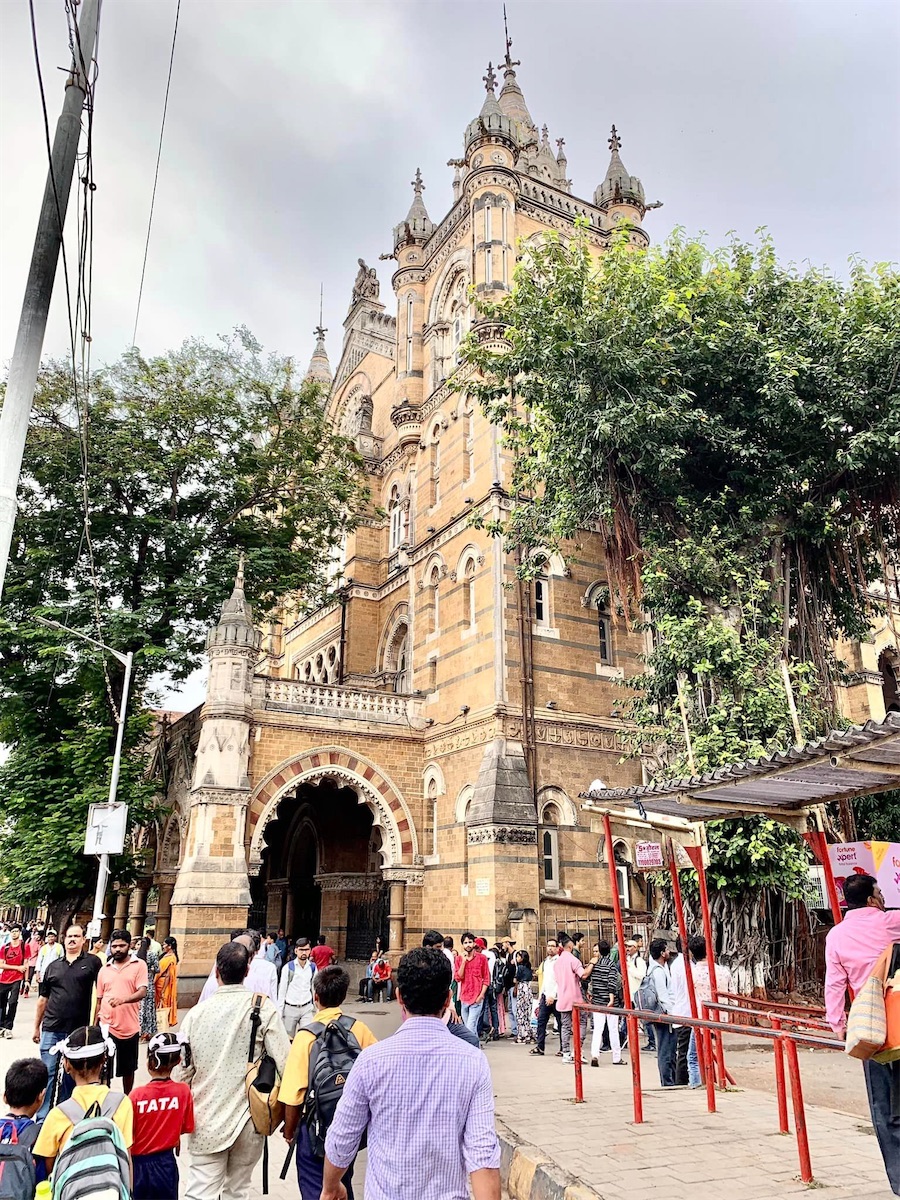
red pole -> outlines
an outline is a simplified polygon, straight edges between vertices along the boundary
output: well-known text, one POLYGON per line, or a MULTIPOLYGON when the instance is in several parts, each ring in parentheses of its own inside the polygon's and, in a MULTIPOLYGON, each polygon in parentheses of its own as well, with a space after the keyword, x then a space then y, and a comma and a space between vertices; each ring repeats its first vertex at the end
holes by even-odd
MULTIPOLYGON (((707 951, 706 959, 709 975, 711 999, 714 1003, 718 1000, 718 994, 715 970, 715 954, 705 867, 703 860, 703 847, 684 847, 697 871, 701 906, 701 912, 707 951)), ((722 1035, 720 1031, 715 1038, 716 1058, 720 1086, 724 1088, 726 1084, 726 1075, 722 1035)))
MULTIPOLYGON (((777 1039, 774 1043, 774 1057, 779 1129, 780 1134, 788 1134, 790 1131, 789 1127, 785 1081, 784 1054, 784 1049, 781 1039, 777 1039)), ((771 1027, 778 1030, 782 1028, 780 1019, 774 1016, 769 1016, 771 1027)))
POLYGON ((814 1180, 811 1163, 805 1116, 805 1112, 796 1043, 791 1037, 784 1037, 784 1041, 787 1055, 799 1159, 801 1180, 805 1183, 812 1183, 814 1180))
MULTIPOLYGON (((704 1029, 696 1031, 701 1039, 702 1053, 701 1057, 704 1065, 705 1081, 707 1094, 708 1112, 716 1113, 715 1075, 712 1046, 712 1035, 709 1029, 704 1029)), ((704 1021, 710 1019, 709 1008, 704 1003, 702 1011, 704 1021)))
POLYGON ((582 1057, 580 1022, 580 1008, 576 1003, 572 1010, 572 1028, 575 1076, 575 1103, 584 1103, 583 1084, 582 1057))
MULTIPOLYGON (((625 1008, 631 1010, 632 1004, 627 969, 624 928, 613 852, 613 843, 610 817, 608 813, 604 813, 603 818, 606 853, 610 878, 617 942, 625 1008)), ((629 1025, 629 1042, 632 1073, 635 1123, 643 1123, 640 1064, 640 1043, 635 1019, 633 1029, 629 1025)))
POLYGON ((810 846, 817 861, 823 867, 830 906, 835 924, 840 923, 843 916, 830 859, 828 853, 828 845, 825 835, 822 831, 808 831, 802 835, 810 846))

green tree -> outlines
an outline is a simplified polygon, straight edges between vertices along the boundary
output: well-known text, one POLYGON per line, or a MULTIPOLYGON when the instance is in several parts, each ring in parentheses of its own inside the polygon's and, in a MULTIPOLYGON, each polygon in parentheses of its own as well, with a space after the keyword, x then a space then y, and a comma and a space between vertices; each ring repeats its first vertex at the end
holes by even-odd
MULTIPOLYGON (((737 241, 717 252, 677 234, 659 248, 635 252, 624 234, 597 260, 582 235, 566 247, 552 236, 524 259, 511 294, 482 313, 505 328, 506 350, 472 336, 465 357, 478 374, 464 383, 502 427, 514 460, 512 493, 519 498, 504 524, 492 527, 514 548, 563 548, 588 526, 599 529, 605 543, 612 602, 634 622, 647 622, 654 646, 628 709, 636 731, 633 748, 650 755, 656 777, 690 773, 680 710, 684 702, 697 773, 783 747, 795 737, 781 666, 787 664, 804 737, 821 732, 836 719, 834 686, 842 670, 830 651, 836 636, 865 637, 876 602, 870 587, 882 579, 900 544, 900 285, 890 267, 854 265, 847 284, 818 271, 781 266, 767 237, 754 248, 737 241)), ((731 959, 751 965, 743 934, 746 913, 759 915, 765 890, 797 895, 807 859, 798 839, 766 822, 727 822, 711 829, 712 872, 731 959)))
MULTIPOLYGON (((199 663, 206 631, 232 587, 239 551, 246 554, 246 589, 260 616, 274 612, 282 595, 301 592, 313 608, 329 590, 328 564, 366 499, 359 459, 351 443, 330 431, 317 385, 296 380, 291 360, 266 355, 245 329, 213 344, 193 339, 166 355, 145 360, 135 349, 92 378, 89 394, 74 395, 70 367, 50 362, 42 372, 35 400, 19 496, 19 510, 0 626, 0 738, 12 751, 0 770, 0 870, 4 900, 29 903, 44 898, 73 905, 89 890, 93 867, 81 854, 87 805, 106 796, 122 677, 118 664, 76 639, 42 626, 33 618, 45 616, 136 656, 120 797, 129 801, 132 825, 147 823, 156 802, 146 771, 146 743, 151 731, 155 679, 183 680, 199 663)), ((115 876, 127 880, 139 865, 128 854, 114 864, 115 876)))

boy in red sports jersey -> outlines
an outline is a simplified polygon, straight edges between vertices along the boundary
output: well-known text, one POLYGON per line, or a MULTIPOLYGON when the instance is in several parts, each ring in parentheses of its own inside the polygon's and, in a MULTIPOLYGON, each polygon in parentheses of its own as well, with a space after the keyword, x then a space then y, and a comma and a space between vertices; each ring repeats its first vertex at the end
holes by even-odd
POLYGON ((134 1114, 132 1157, 134 1172, 133 1200, 178 1200, 179 1174, 175 1155, 182 1134, 194 1132, 194 1115, 192 1094, 187 1084, 171 1081, 171 1072, 181 1057, 182 1045, 178 1033, 164 1032, 153 1036, 148 1043, 147 1064, 151 1079, 149 1084, 134 1089, 130 1096, 134 1114))

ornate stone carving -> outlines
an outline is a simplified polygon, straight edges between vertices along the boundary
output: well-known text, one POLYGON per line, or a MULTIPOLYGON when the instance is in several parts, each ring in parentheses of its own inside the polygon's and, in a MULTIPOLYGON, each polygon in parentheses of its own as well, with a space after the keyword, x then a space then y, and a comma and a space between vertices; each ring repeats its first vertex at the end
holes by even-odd
POLYGON ((411 867, 385 867, 382 872, 384 880, 390 883, 399 882, 405 883, 409 887, 421 887, 424 883, 424 871, 411 867))
POLYGON ((492 843, 529 846, 537 844, 537 827, 522 827, 486 825, 467 829, 467 844, 472 845, 478 845, 492 843))
POLYGON ((359 269, 353 287, 352 300, 354 304, 363 299, 379 299, 380 286, 375 269, 368 267, 361 257, 358 261, 359 269))
POLYGON ((372 892, 378 891, 379 877, 363 873, 325 873, 314 876, 314 881, 323 891, 372 892))

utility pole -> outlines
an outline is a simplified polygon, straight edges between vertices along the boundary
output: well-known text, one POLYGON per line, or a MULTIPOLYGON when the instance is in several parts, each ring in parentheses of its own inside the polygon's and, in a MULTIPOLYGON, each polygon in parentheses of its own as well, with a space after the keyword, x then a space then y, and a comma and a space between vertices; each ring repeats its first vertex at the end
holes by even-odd
POLYGON ((16 513, 16 494, 40 362, 51 297, 59 259, 63 230, 81 132, 82 113, 88 91, 87 74, 94 54, 99 16, 99 0, 82 0, 79 26, 80 56, 77 45, 55 135, 14 351, 11 359, 6 393, 0 418, 0 596, 3 588, 16 513))

